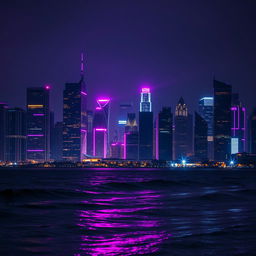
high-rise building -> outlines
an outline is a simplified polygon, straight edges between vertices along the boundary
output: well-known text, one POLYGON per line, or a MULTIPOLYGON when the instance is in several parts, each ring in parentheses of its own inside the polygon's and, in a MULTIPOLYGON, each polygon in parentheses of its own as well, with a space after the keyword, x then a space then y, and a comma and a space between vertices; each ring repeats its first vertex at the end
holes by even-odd
POLYGON ((139 154, 138 149, 139 151, 139 136, 135 113, 128 113, 126 127, 125 125, 124 144, 124 159, 133 160, 138 160, 139 154))
POLYGON ((26 114, 24 110, 20 108, 9 108, 8 110, 7 108, 6 123, 6 158, 5 156, 6 161, 14 162, 18 162, 25 161, 26 159, 26 114))
POLYGON ((79 82, 75 83, 66 83, 65 88, 63 94, 63 160, 68 161, 77 162, 82 160, 87 153, 87 113, 86 109, 87 103, 87 93, 86 86, 84 80, 84 58, 82 53, 81 55, 81 78, 79 82))
POLYGON ((51 147, 52 149, 52 156, 51 158, 56 161, 60 161, 62 160, 63 148, 63 122, 56 122, 52 131, 52 143, 51 147))
POLYGON ((150 88, 142 88, 141 91, 141 100, 140 104, 139 121, 139 159, 142 160, 149 160, 153 159, 153 116, 151 98, 150 88))
POLYGON ((250 153, 255 154, 256 154, 256 108, 254 108, 250 116, 249 125, 250 123, 250 135, 249 133, 250 141, 250 146, 249 144, 250 153))
POLYGON ((231 152, 231 124, 232 120, 231 113, 231 107, 232 89, 231 85, 226 84, 222 82, 214 80, 213 85, 214 83, 214 160, 219 161, 224 161, 229 160, 231 152))
POLYGON ((202 118, 207 122, 208 128, 208 133, 207 137, 208 145, 208 159, 213 160, 214 158, 214 151, 213 132, 213 121, 214 103, 214 98, 212 97, 204 97, 199 100, 199 113, 202 118))
POLYGON ((92 156, 93 154, 93 111, 89 110, 87 110, 87 155, 92 156))
POLYGON ((192 116, 193 115, 189 114, 188 109, 185 103, 183 98, 181 97, 176 106, 175 112, 174 123, 175 127, 174 136, 174 145, 175 159, 177 160, 181 160, 184 158, 191 157, 193 154, 193 121, 192 116))
POLYGON ((207 139, 208 135, 208 122, 196 112, 195 113, 195 117, 194 136, 194 151, 195 159, 201 161, 209 160, 208 159, 208 143, 207 139))
POLYGON ((172 130, 173 124, 172 117, 171 108, 167 107, 164 107, 160 113, 158 115, 156 122, 156 152, 155 150, 156 155, 156 159, 161 160, 166 160, 171 161, 173 158, 173 151, 172 153, 173 145, 173 137, 172 130))
POLYGON ((246 133, 247 131, 246 126, 247 128, 246 121, 246 108, 244 107, 239 99, 239 94, 235 93, 237 94, 232 94, 232 105, 231 110, 232 114, 231 143, 231 154, 241 153, 246 152, 246 133))
POLYGON ((127 120, 127 114, 131 112, 132 112, 132 107, 133 107, 131 103, 123 103, 119 105, 119 109, 118 126, 118 141, 123 143, 124 135, 125 128, 127 120))
POLYGON ((112 144, 111 142, 110 149, 110 157, 114 159, 122 159, 123 157, 123 150, 124 144, 123 144, 120 142, 113 142, 112 144))
POLYGON ((110 99, 106 98, 101 98, 97 100, 98 106, 97 106, 94 114, 93 123, 93 156, 101 157, 102 158, 106 158, 108 154, 108 150, 109 124, 109 109, 110 99))
POLYGON ((50 86, 46 85, 45 87, 35 87, 27 88, 27 120, 26 124, 27 132, 27 148, 26 152, 27 154, 26 159, 41 162, 47 161, 50 157, 50 122, 49 99, 49 94, 50 86))
POLYGON ((6 139, 5 141, 6 133, 6 114, 8 106, 6 103, 0 103, 0 161, 5 161, 5 145, 6 139))

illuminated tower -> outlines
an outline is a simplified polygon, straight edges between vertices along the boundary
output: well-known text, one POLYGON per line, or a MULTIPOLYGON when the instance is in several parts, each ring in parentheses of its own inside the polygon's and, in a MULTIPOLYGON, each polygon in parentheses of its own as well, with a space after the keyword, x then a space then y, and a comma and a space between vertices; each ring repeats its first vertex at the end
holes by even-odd
POLYGON ((97 100, 98 106, 97 106, 94 114, 93 123, 93 156, 101 157, 102 158, 106 158, 108 153, 108 143, 109 123, 109 109, 110 99, 106 98, 101 98, 97 100))
POLYGON ((213 161, 214 157, 213 151, 214 153, 213 146, 214 148, 213 139, 213 117, 214 105, 214 101, 213 97, 204 97, 199 100, 199 108, 198 108, 200 116, 207 122, 208 130, 207 134, 208 148, 208 159, 213 161))
POLYGON ((142 88, 141 91, 141 100, 140 104, 139 121, 139 159, 142 160, 149 160, 153 159, 153 116, 151 98, 150 88, 142 88))
POLYGON ((27 132, 27 154, 26 159, 41 162, 47 161, 50 156, 50 121, 49 100, 49 96, 50 86, 46 85, 45 87, 33 87, 27 89, 27 132))
POLYGON ((7 161, 16 162, 25 161, 26 157, 26 113, 23 109, 19 108, 9 108, 11 109, 7 109, 6 124, 6 159, 7 161))
POLYGON ((232 94, 232 105, 231 110, 232 114, 232 118, 231 139, 231 154, 241 153, 246 152, 246 110, 244 106, 242 106, 242 104, 239 99, 239 95, 237 94, 232 94))
POLYGON ((219 161, 224 161, 229 160, 231 151, 231 124, 232 120, 231 111, 231 105, 232 89, 231 85, 226 84, 215 80, 213 81, 214 89, 214 160, 219 161))
POLYGON ((86 110, 87 102, 87 95, 86 86, 84 80, 84 57, 81 53, 81 77, 79 83, 66 83, 65 88, 63 94, 63 160, 68 161, 77 162, 83 159, 87 152, 87 114, 86 110))
POLYGON ((172 160, 173 137, 172 129, 173 123, 172 117, 171 108, 167 107, 163 107, 162 111, 160 111, 156 120, 156 159, 161 160, 165 160, 169 161, 172 160))
POLYGON ((181 97, 177 105, 176 105, 174 121, 175 128, 174 135, 174 144, 175 158, 176 160, 180 160, 183 158, 189 157, 193 155, 193 122, 192 117, 193 116, 188 113, 188 109, 185 103, 183 98, 181 97))

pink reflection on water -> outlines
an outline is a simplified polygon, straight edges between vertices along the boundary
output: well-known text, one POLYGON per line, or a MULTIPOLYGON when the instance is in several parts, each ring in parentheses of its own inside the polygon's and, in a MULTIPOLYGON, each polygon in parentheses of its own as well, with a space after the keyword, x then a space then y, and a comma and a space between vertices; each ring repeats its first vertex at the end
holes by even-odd
MULTIPOLYGON (((160 249, 165 240, 169 239, 171 235, 166 232, 164 224, 157 216, 157 214, 150 214, 156 212, 161 211, 162 203, 162 194, 158 191, 152 190, 132 189, 132 191, 122 191, 122 178, 117 178, 120 183, 120 189, 101 191, 81 190, 89 195, 89 199, 81 203, 85 203, 85 207, 77 212, 77 225, 81 230, 80 254, 76 255, 89 255, 93 256, 108 255, 112 256, 121 255, 139 255, 157 253, 160 249), (95 206, 91 208, 86 207, 87 204, 95 206)), ((113 180, 111 177, 102 175, 90 180, 90 184, 98 186, 100 184, 107 184, 111 187, 113 180)), ((138 182, 138 179, 130 181, 133 182, 138 182)))

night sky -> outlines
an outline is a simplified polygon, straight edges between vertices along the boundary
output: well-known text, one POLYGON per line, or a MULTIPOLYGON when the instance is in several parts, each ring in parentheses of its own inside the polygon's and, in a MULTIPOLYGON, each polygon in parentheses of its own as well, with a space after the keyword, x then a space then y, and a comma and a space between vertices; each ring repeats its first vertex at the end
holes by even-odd
POLYGON ((89 98, 89 107, 93 108, 96 96, 109 96, 112 100, 112 108, 115 113, 119 103, 132 101, 138 109, 139 89, 144 84, 151 85, 155 112, 164 105, 174 107, 181 95, 189 105, 190 112, 195 110, 200 97, 212 95, 212 80, 214 74, 216 79, 232 84, 234 92, 239 92, 242 100, 250 109, 255 105, 256 71, 256 0, 190 0, 184 1, 144 0, 101 0, 82 1, 76 0, 64 1, 45 0, 21 1, 3 0, 0 6, 0 24, 1 88, 0 101, 8 102, 10 106, 25 107, 26 87, 41 86, 46 83, 52 84, 51 106, 55 112, 57 121, 62 119, 62 93, 65 82, 78 82, 80 77, 80 52, 84 50, 86 57, 86 80, 89 98))

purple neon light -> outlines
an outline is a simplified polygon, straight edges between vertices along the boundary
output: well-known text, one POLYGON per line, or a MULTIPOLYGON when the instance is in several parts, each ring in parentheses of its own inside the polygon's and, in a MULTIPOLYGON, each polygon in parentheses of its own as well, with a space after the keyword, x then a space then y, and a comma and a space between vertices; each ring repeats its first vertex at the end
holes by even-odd
POLYGON ((31 137, 43 137, 45 135, 43 134, 29 134, 26 136, 31 137))
POLYGON ((50 90, 51 89, 51 85, 47 84, 44 86, 45 90, 50 90))
POLYGON ((85 96, 87 96, 87 93, 82 91, 81 90, 81 94, 85 96))
POLYGON ((141 89, 141 93, 150 93, 150 89, 151 88, 145 87, 141 89))
POLYGON ((93 156, 96 156, 96 132, 104 132, 103 150, 103 158, 106 158, 107 156, 107 132, 106 134, 107 129, 105 128, 94 128, 93 131, 93 156))
POLYGON ((99 98, 101 99, 97 99, 97 102, 100 107, 103 108, 110 102, 110 99, 108 98, 99 98))
POLYGON ((107 131, 107 129, 105 128, 95 128, 96 131, 107 131))
POLYGON ((81 132, 86 133, 87 131, 85 129, 81 129, 81 132))
POLYGON ((44 116, 46 114, 37 113, 39 114, 33 114, 33 116, 44 116))
POLYGON ((102 108, 100 107, 96 107, 96 110, 102 110, 102 108))
POLYGON ((31 149, 26 151, 29 152, 44 152, 46 150, 38 149, 32 149, 34 150, 31 149))

